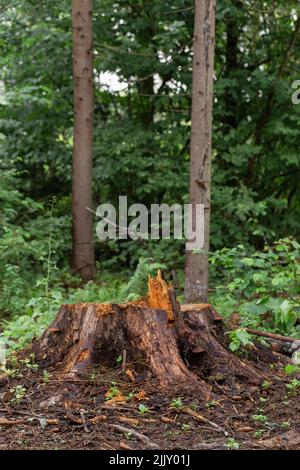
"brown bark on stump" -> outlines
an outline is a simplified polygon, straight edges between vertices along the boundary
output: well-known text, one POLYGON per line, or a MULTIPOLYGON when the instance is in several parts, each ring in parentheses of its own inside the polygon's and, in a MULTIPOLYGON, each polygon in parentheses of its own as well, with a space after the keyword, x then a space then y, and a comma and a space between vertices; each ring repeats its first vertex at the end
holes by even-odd
POLYGON ((159 273, 155 279, 149 279, 149 292, 147 298, 140 301, 126 304, 99 304, 95 303, 85 304, 63 305, 49 329, 32 346, 36 358, 44 367, 55 366, 58 372, 74 377, 84 374, 94 365, 106 363, 110 357, 112 362, 126 349, 128 359, 134 358, 138 373, 146 370, 149 378, 163 388, 182 388, 197 389, 204 396, 209 396, 210 389, 205 382, 206 375, 222 373, 224 377, 233 375, 242 377, 252 383, 256 383, 261 379, 254 369, 226 350, 222 344, 222 320, 209 304, 179 306, 173 288, 167 285, 159 273))

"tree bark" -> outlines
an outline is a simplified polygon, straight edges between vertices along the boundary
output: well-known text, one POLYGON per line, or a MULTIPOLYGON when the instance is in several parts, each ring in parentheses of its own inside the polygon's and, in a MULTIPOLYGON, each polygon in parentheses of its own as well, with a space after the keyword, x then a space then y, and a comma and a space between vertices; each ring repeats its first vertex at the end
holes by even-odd
POLYGON ((56 372, 72 379, 88 373, 91 368, 100 364, 115 367, 115 359, 126 352, 126 360, 135 376, 155 387, 171 391, 182 389, 197 390, 204 399, 209 398, 211 386, 205 382, 208 377, 222 376, 222 380, 232 383, 233 375, 253 383, 259 382, 260 376, 250 365, 242 361, 224 348, 223 342, 225 338, 220 317, 209 304, 195 305, 187 305, 181 309, 172 287, 167 285, 159 273, 155 279, 149 279, 148 298, 126 304, 85 304, 63 305, 49 329, 45 331, 42 337, 34 342, 31 348, 36 360, 42 368, 54 367, 56 372))
POLYGON ((92 208, 92 158, 93 136, 93 113, 94 103, 93 80, 92 39, 92 0, 73 0, 72 5, 73 47, 74 104, 74 133, 72 179, 72 229, 73 251, 73 268, 85 282, 93 278, 95 261, 94 255, 92 214, 87 208, 92 208))
POLYGON ((207 301, 208 295, 208 261, 209 239, 210 210, 211 149, 212 127, 213 76, 215 29, 215 0, 195 0, 194 52, 193 61, 192 119, 192 127, 190 157, 190 203, 193 208, 192 223, 195 228, 196 204, 204 204, 204 239, 203 252, 197 253, 186 251, 185 275, 185 298, 187 302, 207 301))

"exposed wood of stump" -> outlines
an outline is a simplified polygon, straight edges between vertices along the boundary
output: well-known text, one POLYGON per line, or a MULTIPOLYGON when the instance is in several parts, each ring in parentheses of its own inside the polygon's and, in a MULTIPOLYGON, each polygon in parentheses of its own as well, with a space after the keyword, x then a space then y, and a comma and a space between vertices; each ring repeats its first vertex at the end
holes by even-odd
POLYGON ((226 350, 222 344, 224 337, 221 318, 209 304, 199 304, 179 306, 173 288, 165 283, 159 272, 156 278, 149 278, 147 299, 122 305, 108 304, 86 303, 62 306, 59 311, 55 320, 41 338, 32 345, 37 360, 43 363, 43 367, 56 366, 58 372, 75 377, 88 372, 91 367, 111 359, 111 363, 126 350, 126 357, 135 364, 135 373, 138 374, 146 370, 149 378, 156 381, 160 387, 195 387, 204 394, 209 394, 209 388, 205 381, 206 376, 221 373, 224 377, 241 376, 250 382, 257 383, 260 378, 254 369, 226 350))

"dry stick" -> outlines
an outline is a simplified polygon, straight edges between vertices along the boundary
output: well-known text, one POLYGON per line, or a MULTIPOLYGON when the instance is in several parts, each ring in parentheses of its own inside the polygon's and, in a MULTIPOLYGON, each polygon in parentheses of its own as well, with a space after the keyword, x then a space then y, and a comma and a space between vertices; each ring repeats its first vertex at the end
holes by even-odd
MULTIPOLYGON (((0 426, 4 426, 23 425, 33 425, 33 422, 29 419, 31 418, 25 419, 12 419, 0 418, 0 426)), ((50 425, 55 425, 59 424, 59 420, 57 419, 45 419, 46 423, 50 425)), ((31 419, 40 419, 35 417, 31 419)), ((42 419, 44 418, 39 418, 42 419)))
POLYGON ((148 437, 140 433, 133 429, 125 427, 121 425, 115 424, 108 424, 107 426, 113 429, 115 429, 124 433, 130 433, 140 440, 144 442, 148 447, 150 449, 158 449, 159 447, 156 443, 152 442, 148 437))
POLYGON ((277 334, 273 333, 265 332, 257 330, 252 329, 250 328, 246 328, 246 331, 250 334, 257 335, 255 336, 260 336, 284 342, 292 343, 297 340, 294 338, 277 334))
POLYGON ((84 429, 86 433, 89 433, 90 431, 88 427, 87 422, 85 416, 85 414, 83 410, 80 410, 80 414, 84 429))
POLYGON ((209 420, 197 412, 196 412, 190 408, 186 407, 184 409, 183 407, 183 412, 197 419, 210 425, 216 429, 220 432, 224 433, 225 436, 229 435, 228 434, 228 432, 217 424, 209 420))
POLYGON ((119 419, 119 421, 124 423, 129 424, 136 426, 138 426, 140 422, 140 420, 139 419, 125 416, 120 416, 119 419))
POLYGON ((126 349, 123 350, 122 365, 122 372, 125 372, 126 368, 127 357, 127 353, 126 349))
POLYGON ((120 449, 125 450, 132 450, 130 451, 134 450, 134 449, 124 442, 122 441, 121 440, 119 445, 120 449))
POLYGON ((27 425, 27 420, 21 419, 15 419, 9 420, 4 418, 0 418, 0 426, 5 425, 9 426, 14 425, 24 424, 26 423, 27 425))

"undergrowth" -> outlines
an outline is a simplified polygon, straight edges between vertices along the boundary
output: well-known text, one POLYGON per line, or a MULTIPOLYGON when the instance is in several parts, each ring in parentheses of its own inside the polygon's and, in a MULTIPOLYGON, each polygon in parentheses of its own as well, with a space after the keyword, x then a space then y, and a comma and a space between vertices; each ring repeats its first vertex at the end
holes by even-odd
POLYGON ((300 317, 300 244, 292 238, 285 238, 262 250, 249 254, 244 246, 240 245, 232 249, 223 249, 211 254, 211 270, 214 277, 215 286, 210 300, 223 317, 228 318, 235 312, 240 320, 240 326, 235 333, 231 333, 231 340, 236 343, 231 348, 238 349, 240 345, 245 345, 252 340, 243 328, 250 327, 300 338, 300 328, 298 324, 300 317))
MULTIPOLYGON (((5 177, 1 176, 2 188, 0 192, 0 199, 3 209, 0 213, 0 259, 1 263, 0 280, 0 338, 9 349, 21 348, 44 330, 52 320, 62 303, 91 302, 124 302, 146 295, 148 274, 154 274, 157 269, 172 270, 172 265, 158 263, 155 258, 144 257, 140 259, 135 272, 109 272, 97 267, 98 276, 94 281, 82 286, 81 281, 70 273, 68 264, 69 254, 60 241, 64 239, 66 246, 70 246, 70 241, 65 239, 65 234, 70 232, 69 227, 70 219, 56 215, 54 200, 46 207, 23 196, 17 189, 8 192, 6 186, 10 187, 10 176, 8 172, 5 177)), ((252 251, 240 245, 230 249, 225 248, 210 254, 212 295, 209 300, 226 319, 234 313, 239 314, 240 322, 238 329, 230 333, 231 349, 235 351, 251 342, 251 338, 243 328, 248 327, 267 330, 300 338, 298 319, 300 315, 300 293, 299 274, 300 244, 292 238, 286 238, 260 251, 252 251)), ((183 271, 177 273, 178 293, 183 290, 183 271)))

